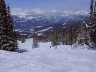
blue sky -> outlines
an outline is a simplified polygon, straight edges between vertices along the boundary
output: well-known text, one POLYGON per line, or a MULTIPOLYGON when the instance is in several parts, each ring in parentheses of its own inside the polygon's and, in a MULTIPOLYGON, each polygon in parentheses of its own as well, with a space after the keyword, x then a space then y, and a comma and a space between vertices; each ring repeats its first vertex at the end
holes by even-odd
POLYGON ((89 11, 90 9, 90 0, 5 0, 6 4, 10 4, 8 5, 12 8, 18 8, 31 10, 35 8, 37 8, 44 9, 49 11, 54 9, 59 10, 68 10, 75 11, 82 10, 89 11))

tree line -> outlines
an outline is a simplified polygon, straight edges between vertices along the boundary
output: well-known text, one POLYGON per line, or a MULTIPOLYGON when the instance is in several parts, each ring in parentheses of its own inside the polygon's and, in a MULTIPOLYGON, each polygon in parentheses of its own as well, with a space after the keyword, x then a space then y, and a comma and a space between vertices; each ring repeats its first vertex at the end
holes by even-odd
POLYGON ((84 44, 89 45, 90 43, 91 46, 89 47, 93 47, 92 43, 93 45, 94 43, 94 41, 93 41, 91 36, 89 32, 89 29, 88 28, 83 26, 85 24, 81 23, 81 27, 78 27, 78 26, 74 28, 74 27, 71 26, 69 30, 66 30, 66 28, 62 29, 64 30, 57 29, 53 31, 52 30, 48 36, 41 36, 45 38, 40 38, 39 40, 39 36, 35 33, 33 35, 33 47, 36 48, 37 48, 38 44, 38 42, 42 41, 45 42, 51 42, 52 46, 61 45, 61 44, 64 45, 71 45, 71 46, 75 44, 79 44, 84 45, 84 44))

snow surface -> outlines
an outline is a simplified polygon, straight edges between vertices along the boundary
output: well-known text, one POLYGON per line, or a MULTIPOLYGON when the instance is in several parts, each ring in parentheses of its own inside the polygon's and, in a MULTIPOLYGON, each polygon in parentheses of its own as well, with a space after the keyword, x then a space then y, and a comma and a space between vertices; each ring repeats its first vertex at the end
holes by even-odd
POLYGON ((54 27, 49 27, 35 32, 36 33, 43 32, 48 30, 54 27))
POLYGON ((15 52, 11 52, 0 50, 0 72, 96 72, 96 51, 94 50, 85 49, 77 48, 73 48, 69 45, 63 45, 57 46, 57 49, 54 48, 56 47, 52 47, 50 48, 51 43, 50 42, 44 43, 39 43, 39 47, 37 48, 32 49, 32 39, 30 39, 25 42, 26 43, 21 43, 19 40, 18 43, 19 48, 27 50, 25 52, 19 53, 15 52))
POLYGON ((41 35, 46 36, 41 33, 36 34, 39 36, 41 35))

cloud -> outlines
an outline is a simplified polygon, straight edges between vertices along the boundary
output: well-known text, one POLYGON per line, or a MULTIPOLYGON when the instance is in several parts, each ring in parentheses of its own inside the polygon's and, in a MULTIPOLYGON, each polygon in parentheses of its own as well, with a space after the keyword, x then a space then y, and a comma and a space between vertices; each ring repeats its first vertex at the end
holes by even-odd
POLYGON ((81 11, 74 12, 74 14, 85 15, 90 14, 86 11, 83 10, 81 11))
POLYGON ((32 9, 31 12, 35 14, 45 14, 47 12, 44 10, 39 9, 41 8, 34 8, 36 9, 32 9))
POLYGON ((87 15, 88 13, 88 12, 83 10, 75 12, 73 12, 69 10, 65 11, 66 10, 56 10, 54 9, 50 11, 44 10, 46 9, 35 8, 31 10, 27 10, 27 9, 24 10, 20 8, 11 8, 11 14, 14 15, 18 15, 20 17, 26 17, 26 15, 48 15, 46 16, 50 15, 54 15, 57 16, 55 15, 60 16, 65 16, 69 14, 76 14, 87 15))
POLYGON ((20 15, 20 14, 25 15, 28 14, 26 13, 30 11, 26 9, 24 10, 20 9, 22 8, 11 8, 11 14, 16 15, 20 15))

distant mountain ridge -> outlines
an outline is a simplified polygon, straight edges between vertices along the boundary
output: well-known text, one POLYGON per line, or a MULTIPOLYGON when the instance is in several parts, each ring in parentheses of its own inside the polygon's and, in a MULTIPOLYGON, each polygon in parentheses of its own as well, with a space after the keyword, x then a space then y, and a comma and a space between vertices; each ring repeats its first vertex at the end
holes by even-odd
POLYGON ((82 19, 88 18, 88 14, 89 15, 87 11, 81 10, 83 11, 74 12, 70 11, 66 11, 54 10, 50 11, 42 10, 38 8, 36 9, 35 9, 28 11, 30 10, 15 9, 11 9, 11 13, 13 20, 14 28, 16 29, 20 28, 18 29, 26 29, 33 28, 37 26, 46 26, 54 24, 64 23, 67 22, 71 22, 78 21, 82 19))
POLYGON ((13 19, 14 28, 17 33, 30 35, 31 38, 33 36, 31 35, 35 32, 34 31, 39 35, 48 35, 50 32, 51 31, 57 28, 62 29, 63 29, 65 26, 67 30, 68 28, 69 30, 70 26, 77 27, 75 26, 80 26, 81 22, 85 20, 86 20, 87 24, 88 22, 89 15, 88 12, 84 11, 73 12, 67 11, 58 11, 54 10, 49 12, 44 10, 36 9, 34 12, 34 10, 32 11, 26 11, 28 10, 22 11, 21 9, 16 11, 14 10, 13 14, 11 10, 11 14, 13 19), (38 12, 34 13, 36 12, 35 11, 40 11, 38 12))

